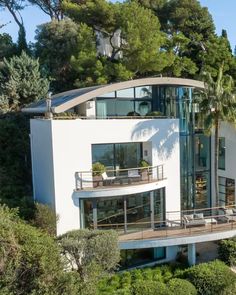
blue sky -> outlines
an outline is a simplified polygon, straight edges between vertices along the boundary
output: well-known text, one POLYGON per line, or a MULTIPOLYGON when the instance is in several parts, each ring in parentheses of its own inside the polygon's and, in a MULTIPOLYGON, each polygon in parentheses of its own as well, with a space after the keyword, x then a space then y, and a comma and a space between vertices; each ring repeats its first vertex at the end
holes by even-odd
MULTIPOLYGON (((228 34, 229 39, 231 43, 232 48, 234 48, 236 44, 236 19, 235 15, 236 7, 236 0, 200 0, 200 3, 208 8, 213 17, 216 27, 216 33, 221 34, 222 29, 226 29, 228 34)), ((34 41, 35 30, 38 25, 45 22, 49 21, 49 17, 43 13, 36 7, 27 7, 22 13, 26 29, 27 37, 27 41, 34 41)), ((11 16, 7 11, 0 11, 0 23, 6 23, 11 21, 12 22, 2 29, 1 32, 5 31, 9 33, 13 37, 13 41, 17 39, 17 34, 18 28, 11 16)))

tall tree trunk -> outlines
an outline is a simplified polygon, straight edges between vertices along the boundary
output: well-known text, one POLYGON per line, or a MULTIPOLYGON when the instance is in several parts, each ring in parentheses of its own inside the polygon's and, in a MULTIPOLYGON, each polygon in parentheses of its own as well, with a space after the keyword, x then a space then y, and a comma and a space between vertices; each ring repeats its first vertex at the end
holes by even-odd
POLYGON ((214 162, 214 172, 215 190, 215 194, 216 206, 219 206, 219 191, 218 174, 218 170, 219 152, 219 131, 220 123, 219 118, 216 118, 215 121, 215 141, 214 146, 215 144, 214 162))
POLYGON ((19 27, 20 28, 24 27, 23 26, 23 21, 19 11, 18 10, 19 18, 17 17, 16 12, 6 0, 6 7, 10 13, 13 17, 15 21, 19 27), (20 21, 19 19, 20 17, 20 21))

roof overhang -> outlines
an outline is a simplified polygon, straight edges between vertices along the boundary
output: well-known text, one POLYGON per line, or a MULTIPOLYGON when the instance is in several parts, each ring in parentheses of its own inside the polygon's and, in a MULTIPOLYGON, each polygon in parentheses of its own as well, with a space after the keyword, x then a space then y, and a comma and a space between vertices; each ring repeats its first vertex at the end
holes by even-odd
MULTIPOLYGON (((73 90, 57 94, 52 97, 52 106, 51 111, 54 113, 59 113, 64 112, 74 107, 101 95, 123 89, 134 87, 152 85, 159 85, 182 86, 191 87, 200 89, 204 89, 204 82, 196 80, 188 79, 177 78, 159 77, 155 77, 151 78, 146 78, 126 81, 112 84, 104 85, 73 90), (61 103, 55 103, 58 99, 61 103), (63 102, 63 97, 66 98, 63 102), (53 107, 54 101, 55 105, 53 107)), ((45 100, 40 103, 22 109, 23 112, 32 113, 42 113, 46 112, 46 104, 45 100)))

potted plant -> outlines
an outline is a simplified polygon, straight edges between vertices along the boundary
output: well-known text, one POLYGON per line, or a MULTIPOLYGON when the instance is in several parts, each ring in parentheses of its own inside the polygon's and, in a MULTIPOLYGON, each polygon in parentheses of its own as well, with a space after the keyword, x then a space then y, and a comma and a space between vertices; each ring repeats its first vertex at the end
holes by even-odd
POLYGON ((102 181, 102 172, 103 174, 106 170, 105 165, 99 162, 95 162, 94 164, 93 162, 92 168, 93 182, 93 186, 96 187, 100 185, 100 181, 102 181))
POLYGON ((141 159, 139 163, 139 167, 141 168, 140 171, 141 176, 142 180, 148 180, 148 169, 150 166, 150 164, 145 159, 141 159))

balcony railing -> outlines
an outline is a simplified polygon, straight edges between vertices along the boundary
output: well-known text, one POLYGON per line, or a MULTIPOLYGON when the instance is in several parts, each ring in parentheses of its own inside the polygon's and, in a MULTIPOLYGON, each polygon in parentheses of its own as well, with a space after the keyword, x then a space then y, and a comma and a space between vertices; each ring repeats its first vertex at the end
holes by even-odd
POLYGON ((162 164, 157 166, 141 167, 124 169, 106 170, 103 174, 98 171, 80 171, 75 173, 76 190, 86 190, 84 189, 90 190, 95 188, 99 189, 111 187, 116 187, 133 185, 140 184, 144 184, 159 181, 164 179, 164 169, 162 164))
POLYGON ((138 240, 153 239, 160 239, 191 236, 198 235, 235 230, 236 232, 236 207, 235 206, 205 208, 192 210, 166 212, 167 219, 161 219, 160 215, 147 216, 141 218, 137 215, 141 210, 132 210, 132 216, 129 216, 128 209, 123 215, 124 221, 117 223, 113 220, 121 220, 120 215, 121 213, 114 214, 106 217, 101 220, 97 220, 96 224, 92 222, 89 227, 97 229, 112 229, 117 231, 120 235, 119 240, 122 241, 138 240), (136 219, 134 222, 126 222, 129 218, 136 219), (137 216, 133 215, 136 211, 137 216))

